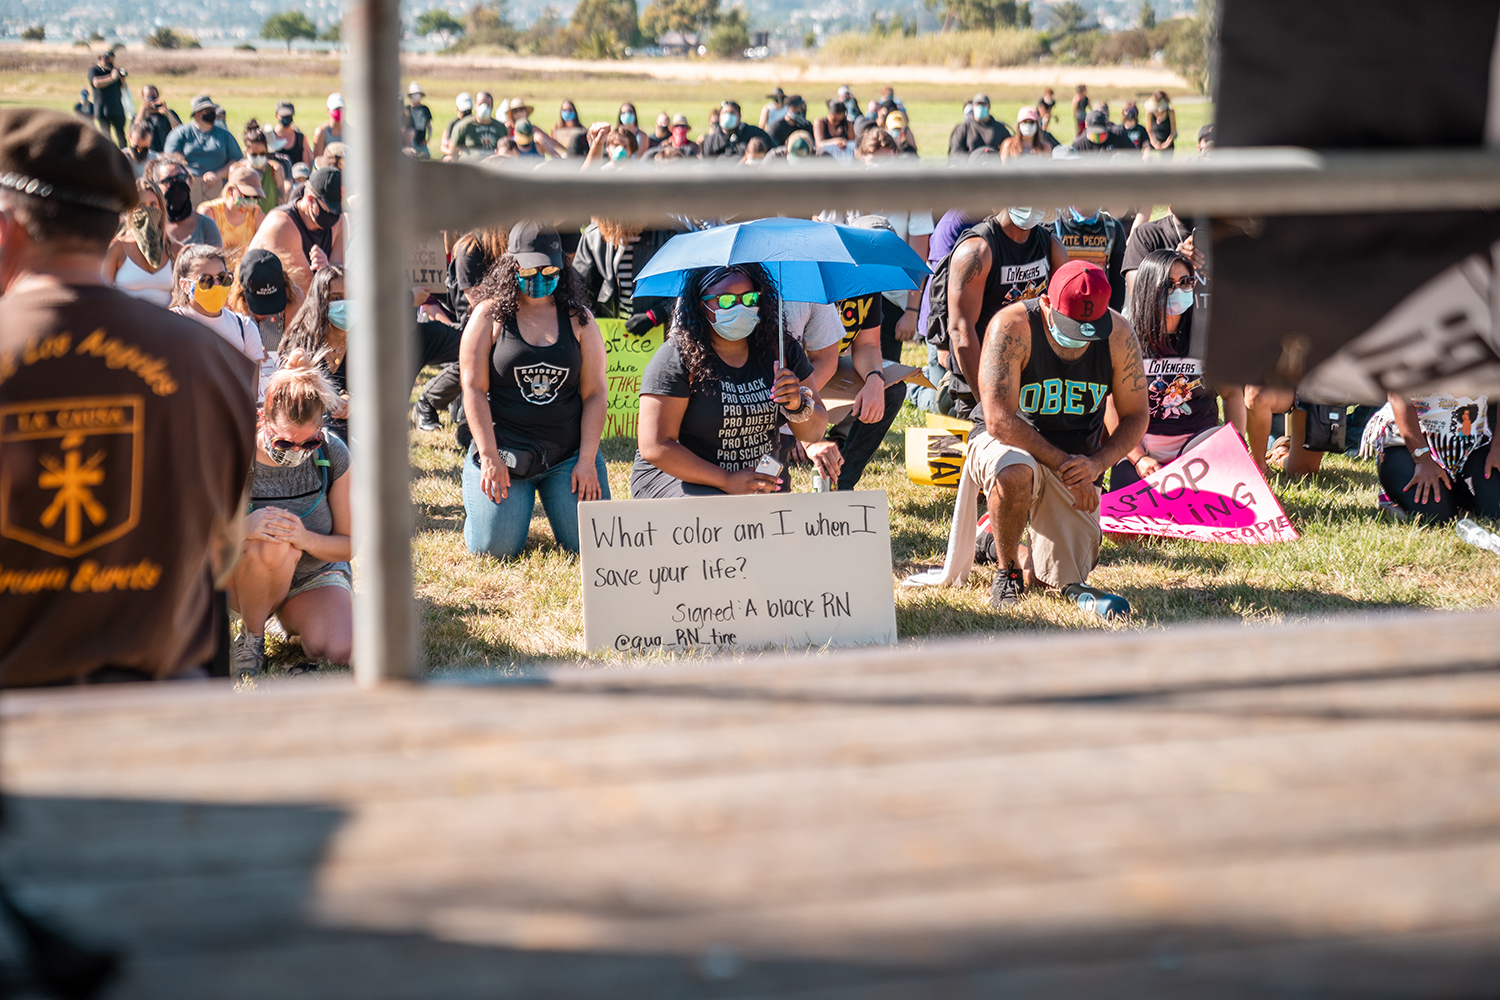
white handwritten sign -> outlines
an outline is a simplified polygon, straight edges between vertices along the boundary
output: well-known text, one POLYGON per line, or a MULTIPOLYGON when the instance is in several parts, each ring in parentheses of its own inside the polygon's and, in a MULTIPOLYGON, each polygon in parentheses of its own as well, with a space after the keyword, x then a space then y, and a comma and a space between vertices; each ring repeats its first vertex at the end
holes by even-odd
POLYGON ((895 644, 896 630, 887 498, 884 490, 651 500, 590 502, 579 505, 585 636, 589 649, 641 652, 669 649, 756 647, 766 645, 895 644))

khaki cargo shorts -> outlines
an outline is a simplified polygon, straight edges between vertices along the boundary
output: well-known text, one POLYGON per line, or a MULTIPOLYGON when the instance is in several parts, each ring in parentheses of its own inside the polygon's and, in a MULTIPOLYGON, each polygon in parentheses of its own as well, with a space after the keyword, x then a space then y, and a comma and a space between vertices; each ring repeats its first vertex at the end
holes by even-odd
POLYGON ((987 495, 994 489, 1000 470, 1013 465, 1024 465, 1032 469, 1032 494, 1029 516, 1030 539, 1029 554, 1023 567, 1052 589, 1084 582, 1098 562, 1102 536, 1097 512, 1083 512, 1074 508, 1072 493, 1056 474, 1022 449, 1000 443, 985 432, 981 431, 969 437, 966 460, 981 488, 987 495))

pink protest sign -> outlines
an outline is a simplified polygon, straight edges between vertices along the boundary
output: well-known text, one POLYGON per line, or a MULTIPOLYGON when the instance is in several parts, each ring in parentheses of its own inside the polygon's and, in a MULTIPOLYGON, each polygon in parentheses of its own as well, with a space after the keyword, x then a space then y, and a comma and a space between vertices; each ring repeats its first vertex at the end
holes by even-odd
POLYGON ((1298 536, 1234 428, 1226 425, 1210 438, 1140 482, 1102 495, 1100 505, 1100 526, 1105 532, 1154 535, 1221 543, 1256 544, 1296 540, 1298 536))

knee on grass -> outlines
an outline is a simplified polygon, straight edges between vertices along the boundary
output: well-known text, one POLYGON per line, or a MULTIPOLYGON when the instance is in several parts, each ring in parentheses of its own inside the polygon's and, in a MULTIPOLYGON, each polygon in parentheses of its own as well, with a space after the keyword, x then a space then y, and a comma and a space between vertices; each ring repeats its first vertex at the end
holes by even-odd
POLYGON ((348 665, 351 659, 352 647, 352 636, 346 631, 321 624, 311 628, 304 627, 300 637, 305 655, 311 660, 325 661, 341 665, 348 665))

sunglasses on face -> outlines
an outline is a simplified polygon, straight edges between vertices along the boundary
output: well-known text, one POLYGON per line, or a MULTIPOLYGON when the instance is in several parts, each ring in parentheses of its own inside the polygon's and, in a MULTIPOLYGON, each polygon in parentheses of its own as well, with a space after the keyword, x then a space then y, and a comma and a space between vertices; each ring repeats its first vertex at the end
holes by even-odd
POLYGON ((716 295, 704 296, 703 301, 711 306, 715 306, 720 309, 728 309, 737 304, 741 304, 750 307, 758 306, 759 292, 755 291, 750 291, 743 294, 725 293, 716 295))
POLYGON ((234 285, 235 279, 233 274, 227 271, 214 275, 205 274, 199 276, 195 281, 196 286, 201 290, 208 291, 216 285, 226 287, 234 285))
POLYGON ((517 273, 520 278, 529 278, 540 274, 545 277, 553 277, 560 274, 560 268, 551 265, 539 268, 534 267, 518 269, 517 273))
POLYGON ((305 441, 294 441, 278 437, 269 442, 271 449, 281 451, 297 450, 302 451, 313 451, 323 446, 324 440, 321 433, 305 441))
POLYGON ((1196 281, 1195 275, 1189 274, 1175 281, 1169 279, 1168 284, 1168 289, 1191 289, 1195 287, 1196 281))

